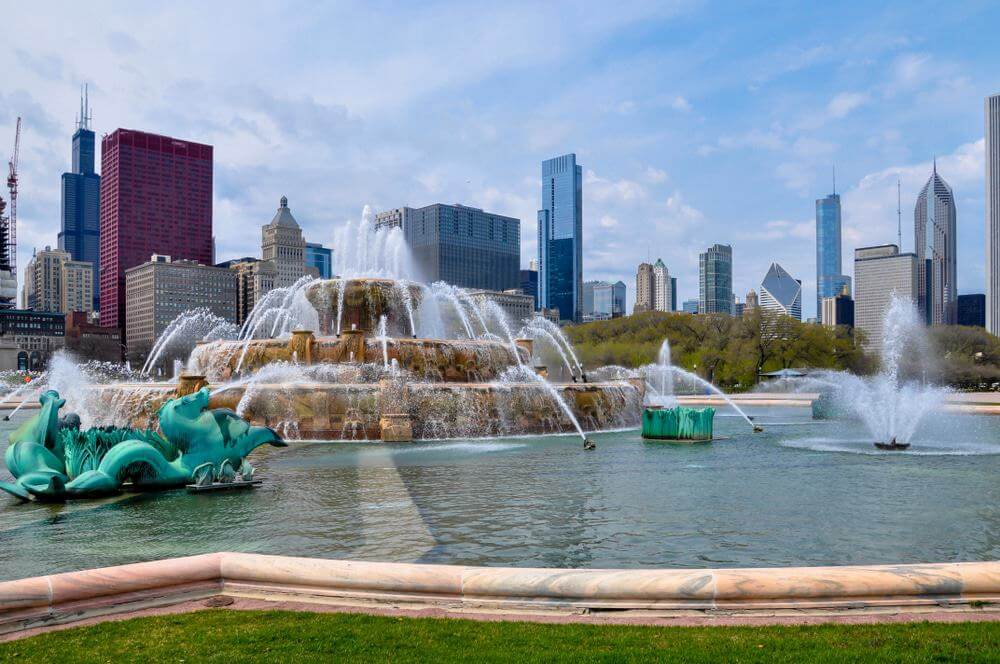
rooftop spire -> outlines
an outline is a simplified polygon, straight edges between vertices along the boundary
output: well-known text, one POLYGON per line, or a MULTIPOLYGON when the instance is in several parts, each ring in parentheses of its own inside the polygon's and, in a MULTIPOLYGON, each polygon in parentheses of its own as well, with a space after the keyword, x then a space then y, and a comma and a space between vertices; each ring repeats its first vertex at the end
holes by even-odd
POLYGON ((934 155, 933 160, 933 174, 936 174, 936 155, 934 155))
POLYGON ((836 195, 836 174, 835 165, 833 165, 832 168, 833 191, 833 195, 836 195))
POLYGON ((77 120, 77 129, 88 130, 90 129, 90 121, 92 117, 91 111, 89 105, 89 85, 85 83, 81 88, 80 111, 77 120))

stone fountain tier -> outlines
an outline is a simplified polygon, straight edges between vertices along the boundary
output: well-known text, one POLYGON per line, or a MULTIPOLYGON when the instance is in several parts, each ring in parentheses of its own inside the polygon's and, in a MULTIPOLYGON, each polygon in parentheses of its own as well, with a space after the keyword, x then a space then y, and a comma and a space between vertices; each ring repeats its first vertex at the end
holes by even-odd
POLYGON ((359 330, 347 330, 338 337, 316 337, 310 331, 296 331, 287 339, 267 339, 244 341, 221 340, 197 345, 187 366, 194 373, 207 376, 212 382, 225 381, 234 377, 254 374, 268 366, 279 362, 300 364, 305 367, 317 365, 341 365, 341 378, 334 382, 351 382, 351 367, 357 373, 359 364, 396 365, 418 379, 433 382, 477 382, 493 380, 510 367, 531 362, 531 340, 520 340, 516 345, 490 340, 457 340, 394 338, 382 338, 367 336, 359 330))
MULTIPOLYGON (((236 410, 252 424, 269 426, 289 440, 381 440, 397 442, 409 439, 470 438, 533 434, 574 433, 575 428, 546 390, 537 383, 409 383, 385 380, 375 383, 252 384, 222 388, 212 393, 208 406, 236 410)), ((634 427, 639 423, 643 393, 642 381, 620 381, 603 383, 553 384, 584 429, 590 431, 634 427)), ((202 376, 188 376, 174 389, 164 385, 125 384, 98 386, 96 397, 106 412, 117 412, 118 421, 126 420, 134 427, 156 426, 156 411, 165 400, 205 384, 202 376)))
POLYGON ((388 279, 363 278, 359 279, 330 279, 313 282, 304 289, 305 297, 318 313, 321 334, 327 335, 341 331, 353 329, 368 333, 374 332, 379 325, 380 317, 385 315, 388 329, 413 335, 409 313, 419 306, 422 294, 421 288, 416 284, 388 279), (342 303, 343 313, 339 312, 342 303))

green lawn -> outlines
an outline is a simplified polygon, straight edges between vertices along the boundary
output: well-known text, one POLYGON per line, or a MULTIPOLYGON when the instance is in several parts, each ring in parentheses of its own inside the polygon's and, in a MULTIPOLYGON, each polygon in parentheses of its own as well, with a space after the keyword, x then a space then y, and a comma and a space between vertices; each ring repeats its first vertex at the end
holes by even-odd
POLYGON ((598 661, 669 660, 691 662, 821 661, 910 662, 996 662, 1000 654, 1000 623, 912 624, 848 626, 834 625, 786 627, 662 627, 558 625, 507 622, 491 623, 465 620, 394 618, 360 615, 214 609, 181 615, 140 618, 60 631, 0 645, 0 661, 5 662, 231 662, 387 661, 598 661))

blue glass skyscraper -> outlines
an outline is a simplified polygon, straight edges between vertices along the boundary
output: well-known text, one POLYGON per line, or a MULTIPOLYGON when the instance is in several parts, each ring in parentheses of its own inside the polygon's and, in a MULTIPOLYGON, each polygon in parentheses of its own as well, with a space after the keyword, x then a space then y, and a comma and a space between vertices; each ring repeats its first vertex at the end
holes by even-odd
POLYGON ((80 116, 77 122, 77 129, 72 138, 72 171, 62 175, 61 205, 61 226, 58 235, 58 247, 70 254, 73 260, 90 262, 93 266, 94 290, 93 306, 95 311, 99 310, 100 186, 101 177, 95 173, 95 134, 90 128, 90 116, 86 91, 81 98, 80 116))
POLYGON ((576 155, 571 153, 542 162, 542 206, 538 213, 538 303, 541 308, 557 309, 561 320, 581 321, 583 312, 582 249, 582 168, 576 162, 576 155))
POLYGON ((304 260, 306 267, 314 267, 318 271, 320 279, 330 279, 332 275, 332 250, 318 243, 311 243, 307 242, 305 246, 304 256, 304 260))
POLYGON ((834 193, 816 201, 816 222, 817 318, 822 310, 822 299, 837 296, 846 284, 850 291, 851 277, 842 274, 841 243, 841 209, 840 196, 834 193))

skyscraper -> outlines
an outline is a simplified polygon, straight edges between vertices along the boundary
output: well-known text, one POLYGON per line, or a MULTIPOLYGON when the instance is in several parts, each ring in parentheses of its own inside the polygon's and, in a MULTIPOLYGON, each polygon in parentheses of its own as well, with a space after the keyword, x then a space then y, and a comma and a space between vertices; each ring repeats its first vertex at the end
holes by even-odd
POLYGON ((275 288, 289 288, 305 274, 305 249, 306 245, 301 229, 290 210, 287 197, 281 196, 277 210, 270 223, 262 227, 262 259, 273 263, 276 271, 275 288))
POLYGON ((662 259, 658 259, 653 266, 654 294, 653 308, 657 311, 672 311, 675 309, 676 297, 673 290, 677 280, 671 277, 667 268, 662 259))
POLYGON ((626 285, 620 280, 614 283, 606 282, 597 282, 593 288, 593 300, 594 304, 592 314, 594 318, 616 318, 625 315, 626 285))
POLYGON ((957 307, 957 324, 964 326, 972 326, 985 327, 985 314, 986 300, 984 294, 965 294, 958 296, 957 307))
POLYGON ((653 269, 652 265, 644 262, 638 265, 636 278, 636 299, 633 311, 636 313, 640 312, 653 310, 655 294, 655 285, 653 269))
POLYGON ((699 255, 699 302, 698 313, 704 314, 711 313, 720 313, 731 314, 733 302, 732 279, 732 248, 728 245, 715 244, 699 255))
POLYGON ((781 266, 776 263, 772 263, 761 284, 759 304, 762 310, 791 317, 801 321, 801 282, 793 277, 781 266))
POLYGON ((23 307, 39 311, 66 313, 77 311, 86 313, 92 311, 93 299, 93 265, 84 261, 75 261, 68 252, 47 246, 42 250, 36 250, 25 270, 23 298, 23 307))
POLYGON ((995 335, 1000 335, 1000 94, 985 98, 985 170, 986 192, 985 198, 986 254, 986 325, 989 332, 995 335))
POLYGON ((757 292, 752 289, 747 292, 745 301, 743 315, 749 315, 759 307, 759 300, 757 292))
POLYGON ((332 250, 319 243, 311 243, 307 242, 305 246, 305 264, 307 268, 312 267, 316 269, 321 279, 329 279, 332 275, 332 250))
POLYGON ((539 301, 541 307, 557 309, 562 320, 579 321, 582 316, 583 300, 582 271, 582 167, 576 163, 576 155, 571 153, 542 162, 542 208, 538 212, 539 301))
POLYGON ((583 282, 583 297, 582 314, 584 318, 591 315, 595 312, 594 305, 594 292, 596 287, 607 282, 593 280, 583 282))
POLYGON ((460 287, 498 291, 520 288, 520 219, 487 212, 479 208, 456 204, 450 205, 438 203, 419 208, 404 207, 383 211, 376 215, 376 228, 401 227, 422 279, 427 282, 443 281, 460 287))
POLYGON ((821 309, 821 302, 824 298, 833 297, 840 293, 845 284, 850 287, 851 277, 842 274, 841 235, 841 204, 839 195, 833 193, 816 201, 816 219, 817 317, 821 309))
POLYGON ((935 160, 933 172, 918 197, 914 212, 915 250, 918 261, 918 307, 927 324, 955 324, 957 320, 957 301, 956 210, 954 196, 950 187, 937 173, 935 160))
POLYGON ((153 254, 168 254, 176 260, 186 259, 205 264, 212 263, 212 216, 213 146, 132 130, 118 129, 102 138, 102 175, 100 191, 100 243, 101 325, 123 328, 125 324, 125 270, 148 261, 153 254))
POLYGON ((855 297, 854 312, 854 325, 865 333, 865 348, 880 348, 885 315, 894 297, 906 298, 916 303, 918 287, 917 256, 913 253, 900 253, 896 244, 890 244, 855 249, 854 272, 855 297))
MULTIPOLYGON (((205 308, 218 317, 235 323, 237 319, 237 276, 233 270, 201 264, 186 260, 174 261, 170 256, 152 255, 139 265, 126 270, 126 288, 128 295, 128 308, 126 314, 126 334, 129 358, 135 362, 145 360, 155 341, 176 317, 188 310, 205 308)), ((168 355, 160 358, 159 367, 170 366, 170 359, 168 355)))
MULTIPOLYGON (((538 310, 537 298, 538 282, 538 274, 537 269, 532 268, 519 270, 519 288, 522 293, 533 296, 534 301, 534 310, 538 310)), ((533 259, 530 264, 534 264, 533 259)))
POLYGON ((846 286, 845 285, 840 294, 832 297, 822 299, 820 320, 821 324, 827 327, 847 326, 854 327, 854 302, 846 286))
POLYGON ((86 86, 82 95, 76 130, 72 138, 71 172, 62 174, 61 200, 61 224, 57 239, 58 248, 69 253, 72 259, 93 264, 93 310, 99 310, 100 290, 99 272, 100 248, 100 187, 101 177, 95 173, 95 134, 90 127, 91 116, 86 86))

